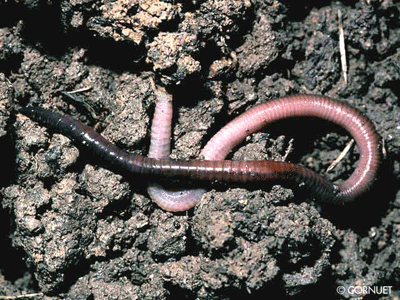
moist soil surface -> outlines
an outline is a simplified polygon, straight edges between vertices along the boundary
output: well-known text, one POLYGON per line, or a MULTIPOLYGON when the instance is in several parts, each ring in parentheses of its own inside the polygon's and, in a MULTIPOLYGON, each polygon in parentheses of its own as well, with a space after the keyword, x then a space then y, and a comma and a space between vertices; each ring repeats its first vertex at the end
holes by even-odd
MULTIPOLYGON (((0 263, 0 299, 18 299, 24 293, 27 299, 216 299, 251 298, 308 299, 312 296, 334 299, 398 299, 400 295, 400 16, 400 0, 321 1, 316 6, 315 1, 207 0, 170 1, 154 0, 120 0, 0 1, 0 147, 2 155, 2 176, 0 180, 0 237, 2 252, 0 263), (41 126, 15 111, 27 105, 46 107, 71 115, 90 126, 124 150, 147 156, 155 101, 154 86, 164 86, 174 97, 174 112, 171 157, 175 159, 198 158, 201 148, 225 124, 251 107, 277 97, 301 93, 324 95, 347 102, 367 115, 375 123, 384 145, 384 159, 376 183, 367 194, 353 203, 340 205, 322 203, 297 187, 277 182, 264 184, 184 183, 189 187, 205 187, 208 191, 197 206, 187 212, 173 213, 164 211, 151 201, 146 191, 148 178, 115 172, 66 137, 41 126)), ((344 181, 353 171, 358 159, 358 149, 354 146, 333 171, 323 173, 351 139, 343 129, 316 119, 295 119, 274 124, 251 136, 231 153, 228 159, 241 160, 265 159, 298 162, 336 182, 344 181)), ((165 186, 177 184, 164 179, 165 186)))

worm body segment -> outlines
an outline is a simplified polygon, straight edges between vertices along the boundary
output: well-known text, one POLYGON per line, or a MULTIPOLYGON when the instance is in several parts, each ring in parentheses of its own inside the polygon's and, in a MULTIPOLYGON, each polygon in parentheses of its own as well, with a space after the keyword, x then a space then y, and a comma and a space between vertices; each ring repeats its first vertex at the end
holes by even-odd
MULTIPOLYGON (((172 95, 168 93, 162 88, 155 89, 156 103, 152 122, 150 144, 148 156, 149 157, 157 159, 164 159, 169 157, 173 109, 172 99, 172 95)), ((147 191, 151 199, 159 206, 165 210, 170 211, 183 211, 188 210, 198 204, 202 196, 207 190, 199 188, 195 189, 176 189, 172 190, 161 186, 160 184, 152 182, 147 186, 147 191)))

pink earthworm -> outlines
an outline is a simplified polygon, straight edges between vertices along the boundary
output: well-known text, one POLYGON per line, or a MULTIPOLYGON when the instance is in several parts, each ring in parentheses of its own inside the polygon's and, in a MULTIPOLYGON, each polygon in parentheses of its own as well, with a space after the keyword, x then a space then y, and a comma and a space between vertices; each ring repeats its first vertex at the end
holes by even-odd
MULTIPOLYGON (((173 112, 172 95, 168 93, 164 88, 159 88, 155 90, 156 102, 155 109, 152 121, 150 144, 148 157, 159 159, 169 158, 170 153, 170 146, 171 132, 173 112)), ((147 192, 152 200, 165 210, 170 211, 181 211, 188 210, 197 204, 200 200, 202 196, 206 191, 205 189, 177 189, 171 190, 163 187, 157 183, 151 183, 148 185, 147 192)), ((215 158, 211 156, 209 160, 217 160, 220 158, 215 158)))
POLYGON ((355 140, 359 150, 360 156, 356 169, 348 179, 341 184, 335 185, 318 174, 297 164, 284 162, 266 161, 193 160, 184 160, 156 159, 130 153, 120 149, 88 126, 68 116, 48 109, 33 107, 21 108, 20 112, 44 125, 69 137, 76 143, 81 145, 106 162, 113 166, 141 175, 169 177, 184 177, 193 180, 221 180, 233 182, 240 182, 278 180, 293 182, 308 189, 315 198, 339 204, 351 201, 361 196, 372 186, 381 162, 381 151, 380 138, 373 123, 360 112, 349 105, 323 96, 298 95, 276 99, 256 106, 241 115, 226 125, 211 139, 202 152, 206 157, 211 153, 220 157, 224 156, 247 136, 252 133, 271 123, 288 118, 299 117, 317 117, 334 123, 346 129, 355 140))
MULTIPOLYGON (((250 134, 259 130, 269 124, 282 120, 295 117, 314 117, 332 122, 346 129, 355 140, 359 150, 360 154, 358 165, 350 177, 342 183, 334 187, 336 191, 335 195, 331 200, 337 203, 349 202, 359 197, 370 188, 374 181, 381 162, 381 139, 372 121, 360 112, 344 102, 340 102, 323 96, 305 95, 295 95, 276 99, 254 107, 241 115, 229 123, 213 136, 202 151, 206 155, 212 153, 219 152, 218 156, 225 156, 246 137, 250 134)), ((329 199, 325 197, 321 198, 329 199)))

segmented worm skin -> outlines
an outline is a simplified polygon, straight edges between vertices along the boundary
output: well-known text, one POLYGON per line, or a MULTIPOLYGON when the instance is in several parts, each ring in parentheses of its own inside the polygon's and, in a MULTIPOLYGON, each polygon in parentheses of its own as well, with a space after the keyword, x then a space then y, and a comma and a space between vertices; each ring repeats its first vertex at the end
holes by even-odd
POLYGON ((303 95, 297 95, 276 99, 254 107, 241 115, 229 123, 218 132, 207 144, 203 150, 204 155, 217 152, 219 156, 225 156, 248 135, 259 130, 266 125, 277 121, 295 117, 317 117, 334 123, 346 129, 355 140, 359 150, 360 156, 358 164, 355 170, 347 180, 339 185, 334 187, 334 197, 331 196, 331 188, 323 189, 319 192, 314 191, 312 187, 314 183, 318 181, 323 182, 322 178, 317 180, 313 174, 314 181, 305 180, 304 184, 310 187, 317 197, 327 201, 331 200, 335 203, 342 203, 351 201, 359 197, 370 188, 374 181, 381 162, 381 140, 372 121, 365 116, 360 112, 344 102, 340 102, 323 96, 303 95))
MULTIPOLYGON (((172 121, 173 112, 172 95, 166 92, 165 89, 159 88, 155 90, 156 102, 152 123, 150 144, 148 157, 159 159, 169 158, 170 153, 170 144, 172 121)), ((202 196, 206 191, 205 189, 183 189, 173 190, 167 189, 156 183, 149 183, 147 190, 149 195, 152 200, 165 210, 175 212, 188 210, 197 204, 200 200, 202 196)))
POLYGON ((152 123, 150 138, 150 143, 148 157, 157 159, 168 158, 170 154, 170 145, 171 131, 173 112, 172 99, 172 95, 168 93, 163 89, 159 88, 160 89, 155 90, 156 104, 154 113, 152 123))
POLYGON ((195 160, 178 161, 167 159, 156 159, 133 154, 123 151, 100 135, 91 128, 67 115, 63 115, 48 109, 30 107, 21 109, 20 112, 44 125, 69 137, 76 143, 84 145, 88 150, 110 164, 137 174, 154 175, 167 177, 178 176, 186 177, 195 180, 218 180, 242 182, 255 181, 278 180, 290 181, 304 186, 317 198, 335 203, 341 203, 351 201, 363 194, 372 185, 381 161, 380 138, 372 122, 358 111, 344 103, 320 96, 298 95, 273 100, 254 107, 227 124, 213 137, 203 150, 204 155, 215 152, 217 156, 224 156, 245 137, 267 125, 276 121, 293 117, 309 116, 321 118, 337 124, 345 128, 355 140, 359 148, 360 158, 357 167, 348 180, 336 186, 318 174, 297 164, 271 161, 259 161, 195 160))

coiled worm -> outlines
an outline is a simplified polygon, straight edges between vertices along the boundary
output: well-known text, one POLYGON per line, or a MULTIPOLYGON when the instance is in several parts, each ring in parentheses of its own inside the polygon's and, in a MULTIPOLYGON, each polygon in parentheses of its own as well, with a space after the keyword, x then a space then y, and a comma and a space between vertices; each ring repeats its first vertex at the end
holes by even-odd
MULTIPOLYGON (((154 176, 172 177, 179 176, 189 178, 193 180, 214 180, 240 182, 276 180, 290 181, 303 186, 309 190, 313 196, 322 200, 337 203, 349 202, 360 196, 370 188, 376 176, 381 160, 380 138, 376 131, 374 124, 360 112, 347 104, 322 96, 297 95, 277 99, 255 106, 227 124, 210 140, 202 151, 204 158, 213 157, 213 160, 185 160, 181 161, 164 158, 159 159, 137 155, 123 151, 86 125, 68 116, 45 108, 31 107, 21 108, 20 112, 42 124, 69 137, 76 143, 84 146, 94 154, 115 167, 127 170, 133 173, 154 176), (350 177, 340 185, 335 185, 318 174, 297 164, 271 161, 237 161, 221 160, 248 135, 271 123, 293 117, 317 117, 334 123, 346 129, 355 140, 360 153, 359 161, 356 168, 350 177)), ((163 207, 167 210, 179 211, 188 209, 187 204, 179 203, 173 208, 163 207)))

